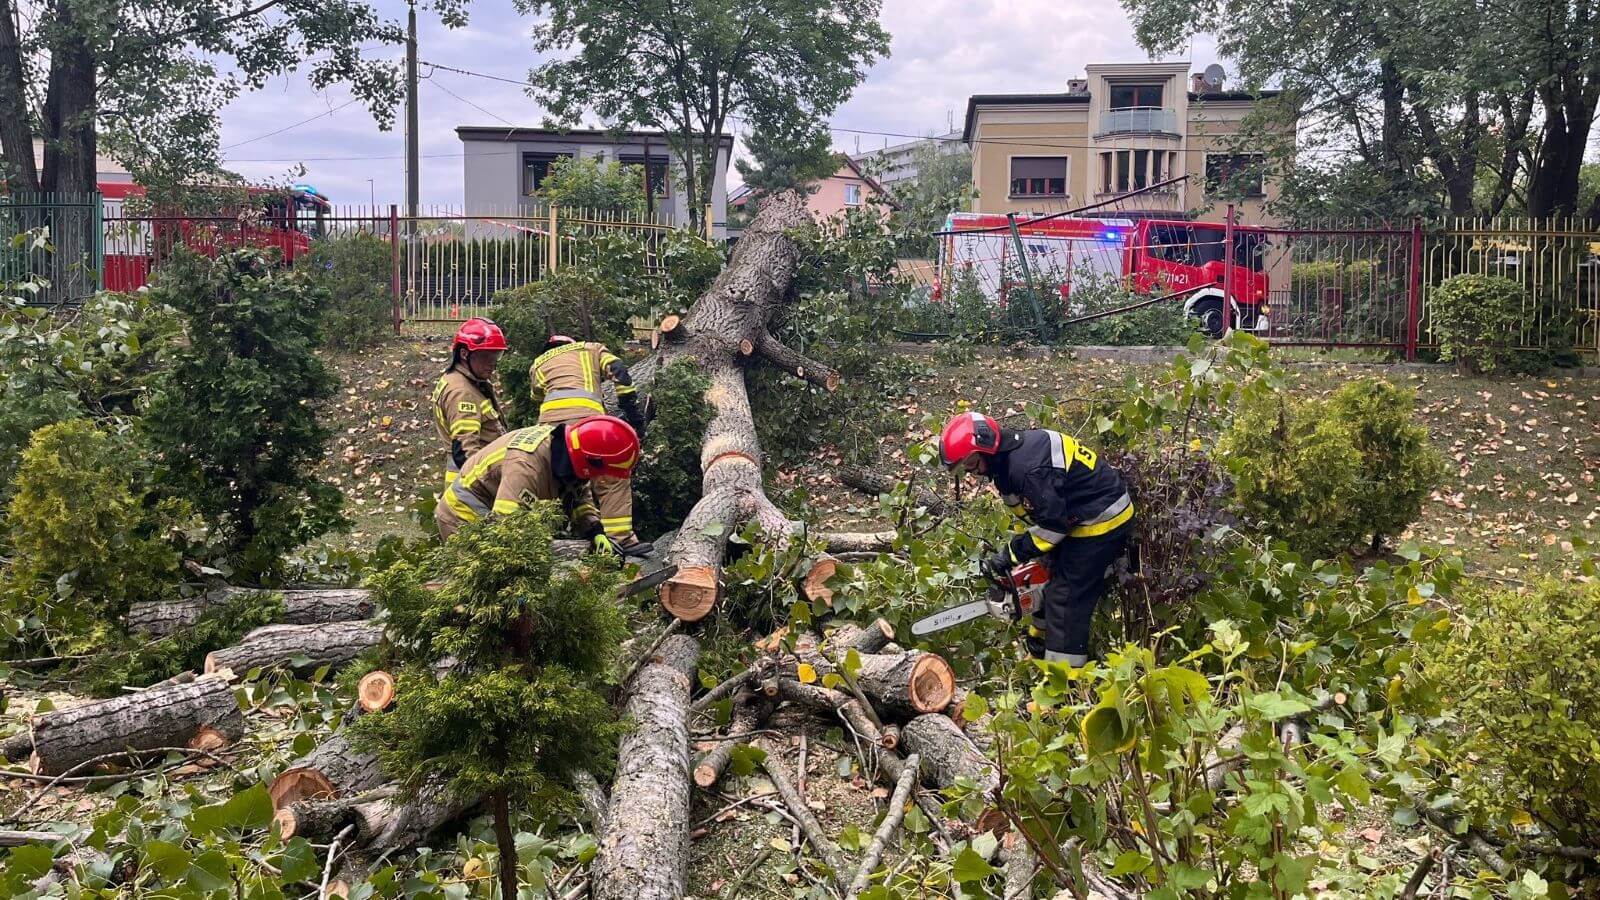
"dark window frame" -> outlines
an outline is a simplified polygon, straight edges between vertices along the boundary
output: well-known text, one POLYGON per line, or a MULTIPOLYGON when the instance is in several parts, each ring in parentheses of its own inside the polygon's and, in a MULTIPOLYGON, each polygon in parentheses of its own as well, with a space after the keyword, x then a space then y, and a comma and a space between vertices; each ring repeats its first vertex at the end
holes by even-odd
POLYGON ((645 154, 618 154, 618 164, 625 166, 649 166, 650 186, 657 199, 666 199, 670 193, 670 156, 652 154, 646 159, 645 154))
POLYGON ((1044 197, 1055 198, 1068 196, 1067 182, 1070 171, 1070 156, 1019 155, 1010 157, 1008 164, 1008 195, 1012 198, 1027 198, 1044 197), (1027 175, 1019 177, 1015 174, 1017 161, 1033 161, 1034 160, 1060 161, 1061 165, 1061 173, 1060 177, 1040 175, 1027 175))
POLYGON ((1145 108, 1164 108, 1165 83, 1113 83, 1109 84, 1109 95, 1108 110, 1145 108))
POLYGON ((548 177, 550 165, 558 159, 571 158, 575 155, 570 152, 554 152, 526 151, 521 154, 521 164, 519 170, 519 194, 524 197, 535 197, 544 178, 548 177), (529 173, 530 165, 541 165, 539 173, 530 183, 529 173))
POLYGON ((1208 153, 1205 158, 1205 181, 1207 194, 1231 194, 1245 198, 1264 198, 1266 156, 1262 153, 1208 153))

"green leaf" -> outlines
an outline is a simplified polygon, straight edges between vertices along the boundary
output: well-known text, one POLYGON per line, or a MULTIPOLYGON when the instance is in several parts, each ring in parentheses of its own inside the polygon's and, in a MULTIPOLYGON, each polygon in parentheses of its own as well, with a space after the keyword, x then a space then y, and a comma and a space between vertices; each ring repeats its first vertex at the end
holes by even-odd
POLYGON ((844 675, 851 680, 855 679, 861 668, 861 660, 860 655, 856 649, 853 648, 849 650, 841 667, 844 675))
POLYGON ((1120 709, 1115 706, 1100 706, 1089 711, 1080 722, 1080 733, 1085 747, 1091 755, 1101 755, 1124 752, 1132 748, 1136 740, 1136 730, 1129 727, 1120 709))
POLYGON ((187 871, 192 858, 188 851, 177 845, 166 841, 154 840, 146 843, 142 849, 147 867, 153 870, 165 881, 172 881, 187 871))
POLYGON ((765 751, 758 747, 748 744, 738 744, 731 750, 729 768, 732 774, 741 777, 751 775, 757 766, 764 762, 766 755, 765 751))
POLYGON ((219 891, 232 884, 231 869, 228 857, 221 850, 213 849, 195 858, 189 867, 186 876, 189 883, 205 892, 219 891))
POLYGON ((1112 868, 1107 874, 1111 877, 1117 877, 1142 872, 1153 864, 1151 858, 1137 851, 1131 850, 1124 852, 1118 856, 1112 868))
POLYGON ((282 872, 282 880, 286 883, 308 880, 319 872, 319 867, 314 850, 304 838, 297 837, 291 839, 285 846, 276 863, 282 872))
POLYGON ((986 860, 969 846, 962 849, 955 859, 952 866, 952 876, 957 882, 964 883, 980 881, 998 873, 998 869, 989 864, 986 860))
POLYGON ((226 824, 230 827, 246 830, 263 829, 272 822, 274 813, 269 791, 264 783, 259 783, 229 799, 224 806, 226 824))
POLYGON ((970 693, 966 699, 963 709, 963 715, 968 722, 973 722, 987 715, 989 711, 989 705, 984 697, 976 693, 970 693))
POLYGON ((1265 692, 1245 698, 1245 705, 1261 714, 1269 720, 1277 720, 1309 711, 1311 708, 1310 704, 1298 698, 1286 697, 1277 692, 1265 692))
POLYGON ((22 881, 31 881, 50 871, 54 857, 52 846, 44 843, 33 843, 13 848, 6 860, 5 873, 22 881))

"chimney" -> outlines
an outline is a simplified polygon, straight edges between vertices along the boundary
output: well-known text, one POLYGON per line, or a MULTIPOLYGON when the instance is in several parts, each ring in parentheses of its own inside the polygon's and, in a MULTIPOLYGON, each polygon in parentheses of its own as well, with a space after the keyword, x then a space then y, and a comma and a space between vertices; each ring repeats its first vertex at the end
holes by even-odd
POLYGON ((1086 93, 1088 89, 1088 83, 1087 79, 1077 78, 1070 78, 1067 83, 1067 92, 1070 94, 1079 94, 1086 93))
POLYGON ((1197 94, 1206 92, 1206 88, 1203 75, 1199 73, 1195 73, 1191 75, 1191 91, 1197 94))

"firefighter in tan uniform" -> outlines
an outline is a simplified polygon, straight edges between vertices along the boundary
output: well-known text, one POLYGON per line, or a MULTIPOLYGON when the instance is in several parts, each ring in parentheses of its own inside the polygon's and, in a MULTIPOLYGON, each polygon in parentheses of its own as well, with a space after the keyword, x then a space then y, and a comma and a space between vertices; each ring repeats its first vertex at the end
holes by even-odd
MULTIPOLYGON (((602 381, 611 380, 624 418, 641 438, 646 426, 627 367, 601 343, 576 341, 564 335, 552 335, 547 350, 534 361, 530 369, 531 398, 539 407, 538 423, 554 425, 566 423, 605 413, 602 381)), ((590 482, 595 507, 601 509, 600 520, 606 535, 622 547, 639 541, 633 532, 631 487, 628 480, 601 476, 590 482)))
POLYGON ((434 514, 442 539, 446 540, 463 524, 494 514, 507 514, 540 500, 562 500, 576 532, 601 546, 629 555, 644 556, 654 551, 650 544, 638 541, 623 545, 609 538, 600 524, 602 518, 617 511, 603 506, 597 511, 586 505, 588 482, 602 476, 628 481, 639 456, 639 443, 633 428, 618 418, 601 415, 559 425, 538 425, 509 432, 478 451, 463 464, 460 476, 445 492, 434 514))
POLYGON ((497 363, 507 346, 503 331, 489 319, 473 318, 463 323, 454 337, 450 364, 437 381, 432 396, 435 423, 440 437, 447 447, 445 486, 455 481, 461 465, 469 456, 501 436, 507 430, 490 382, 497 363))

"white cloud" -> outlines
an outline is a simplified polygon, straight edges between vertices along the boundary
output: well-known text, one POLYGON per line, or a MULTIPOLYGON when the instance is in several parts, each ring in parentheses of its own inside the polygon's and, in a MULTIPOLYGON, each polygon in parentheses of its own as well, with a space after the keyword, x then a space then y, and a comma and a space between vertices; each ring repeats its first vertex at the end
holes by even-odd
MULTIPOLYGON (((882 21, 892 40, 892 54, 872 68, 851 99, 831 119, 836 126, 869 131, 925 135, 960 126, 969 94, 1065 90, 1067 78, 1080 77, 1086 63, 1143 60, 1121 7, 1105 0, 885 0, 882 21)), ((402 112, 396 109, 395 130, 381 133, 359 102, 290 130, 225 151, 230 167, 251 178, 280 177, 301 159, 308 170, 299 179, 316 185, 338 203, 401 202, 404 194, 402 112)), ((428 204, 460 204, 462 187, 460 144, 453 131, 457 125, 540 124, 544 111, 516 85, 424 68, 419 100, 422 200, 428 204)), ((508 0, 484 0, 472 6, 470 26, 450 31, 424 16, 418 18, 421 59, 520 81, 536 61, 529 36, 531 21, 519 15, 508 0)), ((224 113, 223 146, 255 138, 344 103, 350 95, 338 86, 318 95, 301 76, 291 76, 235 100, 224 113)), ((837 131, 834 145, 841 150, 867 149, 902 140, 891 136, 860 135, 837 131)), ((1216 59, 1210 42, 1196 42, 1191 57, 1199 68, 1216 59)), ((406 6, 397 0, 377 0, 384 14, 403 19, 406 6)))

